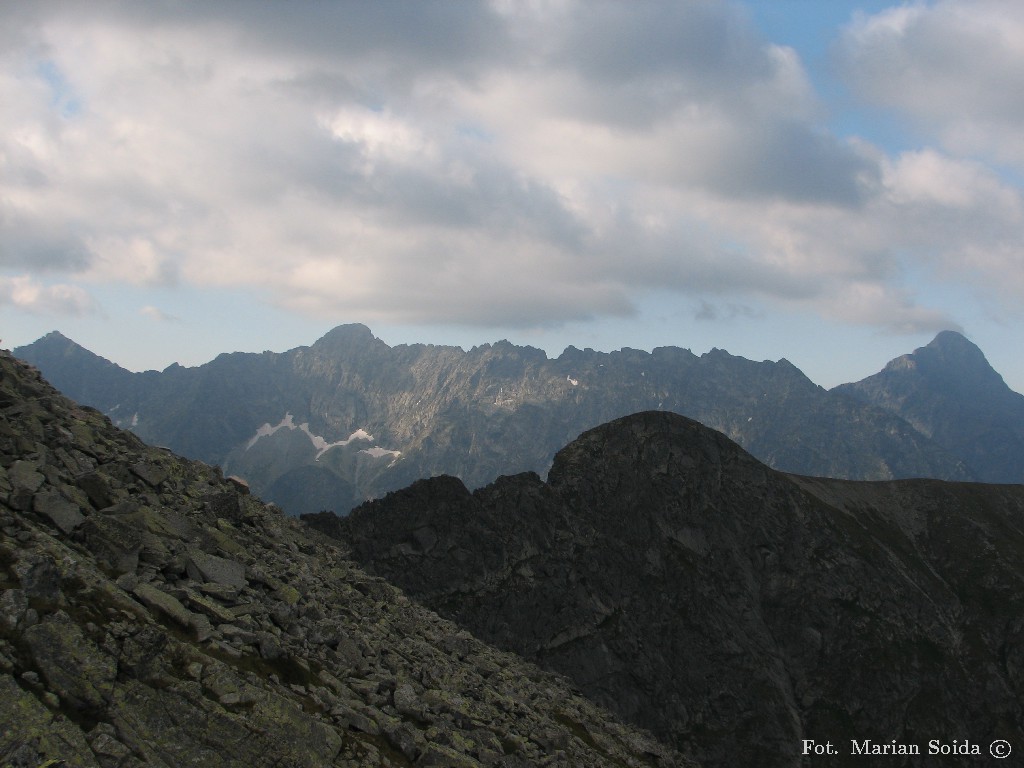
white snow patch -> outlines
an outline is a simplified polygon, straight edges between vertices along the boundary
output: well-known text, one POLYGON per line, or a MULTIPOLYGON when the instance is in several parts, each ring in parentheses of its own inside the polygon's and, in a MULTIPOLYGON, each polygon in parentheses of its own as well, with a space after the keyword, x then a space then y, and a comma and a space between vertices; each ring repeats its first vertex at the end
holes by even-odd
POLYGON ((381 458, 389 455, 396 459, 401 455, 401 451, 395 450, 390 450, 377 446, 375 446, 368 449, 363 449, 358 452, 367 454, 374 458, 381 458))
POLYGON ((577 379, 571 377, 571 376, 567 375, 567 381, 573 386, 578 386, 579 382, 577 379))
POLYGON ((299 429, 307 435, 317 452, 314 460, 318 460, 325 452, 334 447, 345 446, 355 440, 373 441, 373 436, 360 427, 345 440, 328 443, 322 436, 314 434, 310 429, 308 421, 297 426, 294 422, 294 418, 291 413, 287 412, 281 422, 274 426, 267 423, 258 428, 255 434, 246 445, 246 450, 250 449, 255 443, 263 437, 269 437, 281 429, 286 428, 292 430, 299 429))
POLYGON ((271 426, 269 422, 264 424, 258 428, 255 434, 248 442, 246 446, 246 450, 250 449, 261 437, 267 437, 272 435, 282 428, 295 429, 297 428, 290 413, 286 413, 281 422, 275 426, 271 426))
POLYGON ((139 420, 139 416, 137 412, 132 415, 130 426, 134 428, 138 425, 139 420))
POLYGON ((346 445, 355 440, 361 440, 372 441, 375 439, 367 432, 361 428, 351 434, 348 439, 339 443, 341 445, 346 445))

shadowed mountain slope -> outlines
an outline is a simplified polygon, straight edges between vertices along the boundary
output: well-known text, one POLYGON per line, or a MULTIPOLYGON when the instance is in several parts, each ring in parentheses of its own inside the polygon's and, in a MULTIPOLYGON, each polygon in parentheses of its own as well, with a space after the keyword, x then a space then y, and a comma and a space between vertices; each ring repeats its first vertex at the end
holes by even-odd
POLYGON ((842 385, 835 390, 893 412, 936 443, 964 460, 974 477, 985 482, 1024 482, 1024 396, 1010 389, 990 365, 979 348, 958 333, 947 331, 941 333, 929 344, 892 361, 880 372, 859 382, 842 385))
MULTIPOLYGON (((841 745, 845 756, 825 765, 859 764, 847 754, 851 739, 920 744, 926 754, 928 740, 960 738, 986 745, 996 737, 1024 744, 1024 487, 928 481, 856 482, 787 475, 770 469, 718 432, 675 414, 647 411, 590 430, 557 454, 546 483, 531 473, 505 478, 471 493, 455 478, 431 478, 357 508, 346 518, 311 516, 305 520, 348 543, 356 560, 480 636, 571 677, 585 693, 632 721, 644 724, 708 766, 798 766, 804 738, 841 745)), ((891 758, 887 765, 926 765, 923 758, 891 758)))
POLYGON ((691 764, 646 734, 622 725, 559 678, 480 641, 411 601, 385 581, 365 575, 334 543, 253 498, 212 468, 145 445, 135 435, 114 428, 103 415, 65 399, 9 353, 0 352, 0 765, 21 768, 62 765, 107 768, 396 766, 443 766, 447 768, 561 766, 682 766, 691 764))
POLYGON ((753 362, 717 349, 700 356, 676 347, 604 353, 570 347, 553 360, 540 350, 499 342, 464 351, 458 348, 418 345, 389 347, 361 324, 336 327, 311 346, 280 353, 225 354, 195 369, 172 365, 163 372, 127 373, 55 333, 15 352, 37 366, 69 395, 97 408, 148 441, 224 468, 226 473, 246 477, 255 492, 295 513, 329 509, 342 513, 358 502, 405 486, 419 478, 450 473, 474 488, 502 474, 530 471, 545 475, 557 450, 590 427, 642 410, 663 410, 687 415, 727 434, 772 467, 800 473, 863 479, 921 476, 975 479, 960 457, 887 410, 817 386, 787 361, 753 362))

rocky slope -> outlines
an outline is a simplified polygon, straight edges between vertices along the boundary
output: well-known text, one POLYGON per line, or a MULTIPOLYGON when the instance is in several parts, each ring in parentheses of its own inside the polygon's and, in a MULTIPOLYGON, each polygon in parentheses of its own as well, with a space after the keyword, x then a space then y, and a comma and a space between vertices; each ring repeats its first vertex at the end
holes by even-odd
POLYGON ((881 372, 856 383, 841 385, 836 390, 895 413, 936 443, 963 459, 975 478, 987 482, 1024 482, 1024 396, 1011 390, 988 362, 979 348, 958 333, 942 332, 928 345, 891 361, 881 372))
POLYGON ((913 481, 857 482, 791 476, 771 470, 721 434, 675 414, 647 411, 587 432, 557 455, 546 483, 532 473, 505 478, 471 493, 455 477, 432 478, 357 508, 346 519, 322 514, 305 520, 347 543, 360 563, 474 633, 571 677, 586 694, 711 766, 793 766, 809 764, 800 753, 803 739, 842 746, 842 755, 832 762, 815 757, 814 765, 862 765, 865 758, 848 755, 851 739, 920 744, 921 758, 886 757, 886 765, 928 765, 927 741, 958 738, 986 745, 999 737, 1024 750, 1024 486, 913 481))
POLYGON ((390 347, 360 324, 338 327, 310 346, 279 354, 225 354, 198 368, 170 367, 162 372, 128 373, 55 333, 15 352, 38 367, 65 393, 97 408, 149 441, 222 467, 249 480, 255 492, 294 513, 331 509, 343 513, 356 503, 405 486, 421 477, 450 473, 475 488, 502 474, 530 471, 546 474, 556 451, 585 430, 624 415, 650 409, 678 412, 724 432, 772 467, 808 474, 879 479, 913 476, 973 479, 962 458, 887 410, 815 385, 789 362, 752 362, 717 349, 700 356, 676 347, 603 353, 572 348, 550 360, 543 351, 502 342, 470 349, 418 345, 390 347))
POLYGON ((555 676, 488 646, 409 600, 397 589, 355 567, 339 546, 246 494, 245 488, 206 465, 185 461, 115 428, 99 412, 69 402, 8 353, 0 353, 0 765, 20 768, 44 766, 310 766, 680 766, 692 764, 645 734, 621 725, 555 676))

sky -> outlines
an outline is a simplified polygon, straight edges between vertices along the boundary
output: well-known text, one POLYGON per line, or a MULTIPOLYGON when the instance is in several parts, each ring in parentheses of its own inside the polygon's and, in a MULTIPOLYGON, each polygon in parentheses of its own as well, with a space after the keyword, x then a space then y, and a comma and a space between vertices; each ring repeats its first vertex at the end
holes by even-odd
POLYGON ((474 345, 505 339, 558 354, 568 345, 604 350, 676 345, 701 354, 715 347, 756 360, 787 358, 823 387, 864 378, 948 328, 966 334, 1017 392, 1024 389, 1024 3, 989 0, 910 2, 803 0, 542 0, 252 3, 236 0, 71 3, 38 1, 0 4, 0 347, 13 348, 56 330, 132 371, 204 363, 224 351, 280 351, 311 343, 337 324, 361 321, 386 342, 474 345))

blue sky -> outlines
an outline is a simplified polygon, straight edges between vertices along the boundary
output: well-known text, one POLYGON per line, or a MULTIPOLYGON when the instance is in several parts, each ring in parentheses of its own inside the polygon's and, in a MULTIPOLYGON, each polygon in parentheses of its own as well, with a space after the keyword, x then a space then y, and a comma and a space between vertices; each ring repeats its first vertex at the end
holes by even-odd
POLYGON ((282 350, 311 342, 340 322, 363 322, 388 343, 482 344, 504 338, 557 353, 569 344, 605 350, 677 345, 700 353, 716 347, 757 360, 787 358, 824 387, 862 378, 949 328, 965 332, 1018 392, 1024 390, 1021 321, 1024 293, 1023 103, 1010 97, 1024 87, 1024 8, 994 0, 915 2, 682 2, 304 3, 280 5, 218 0, 200 5, 46 2, 0 6, 0 306, 0 340, 9 349, 56 329, 131 370, 203 363, 222 351, 282 350))

